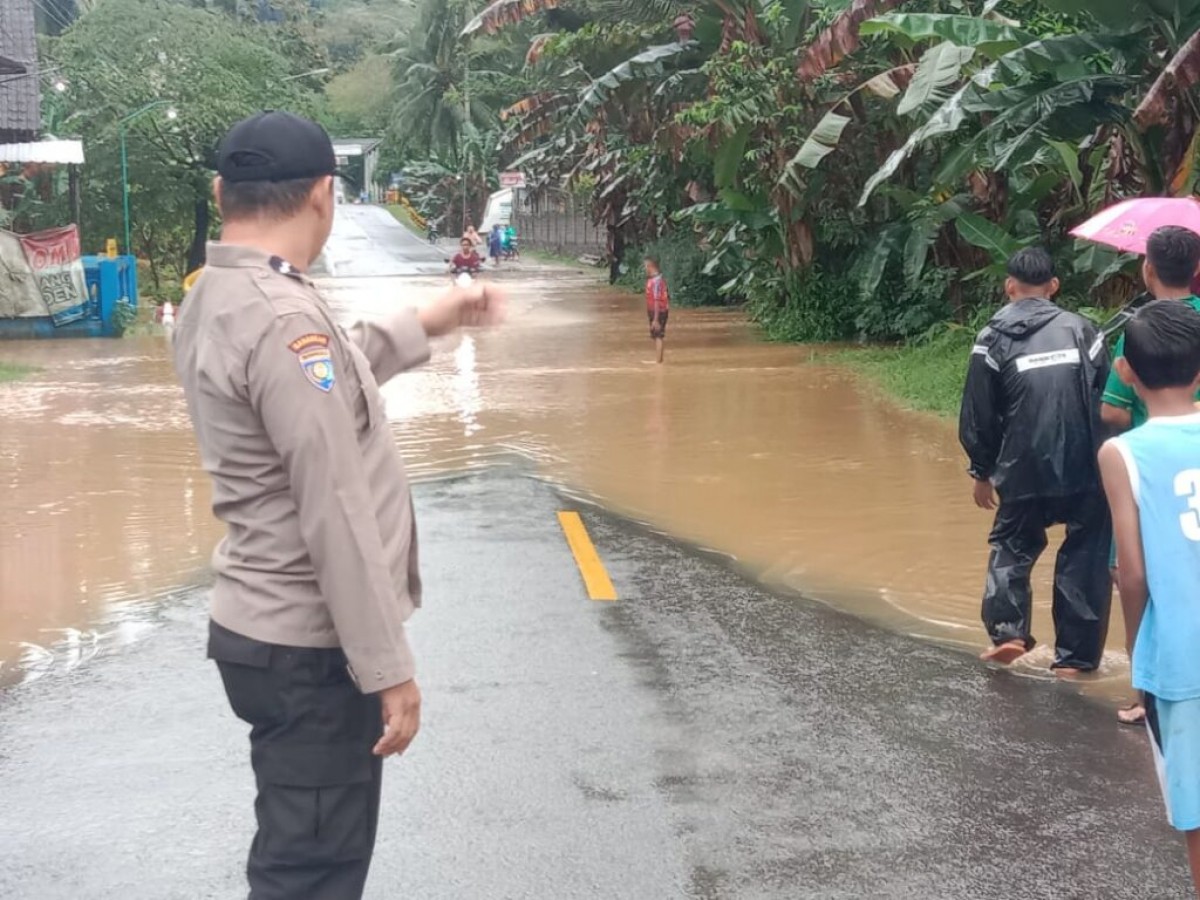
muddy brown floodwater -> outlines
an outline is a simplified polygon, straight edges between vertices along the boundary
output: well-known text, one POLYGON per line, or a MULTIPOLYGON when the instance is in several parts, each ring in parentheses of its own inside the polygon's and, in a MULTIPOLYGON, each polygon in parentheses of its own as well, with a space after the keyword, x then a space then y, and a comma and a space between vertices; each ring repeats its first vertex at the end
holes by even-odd
MULTIPOLYGON (((762 343, 737 312, 676 310, 672 315, 666 366, 653 366, 640 299, 601 286, 593 273, 537 269, 503 275, 516 295, 510 324, 500 332, 462 336, 439 347, 432 365, 389 383, 385 391, 396 437, 414 477, 425 478, 476 469, 519 455, 562 487, 685 540, 726 553, 767 582, 806 593, 891 628, 974 651, 985 641, 978 619, 989 519, 974 508, 953 428, 937 419, 900 410, 841 369, 816 362, 811 349, 762 343)), ((41 375, 0 388, 0 512, 0 675, 34 677, 51 665, 76 665, 106 642, 135 639, 147 610, 166 592, 201 581, 219 531, 209 512, 209 484, 199 470, 185 411, 162 336, 129 340, 7 344, 2 356, 42 367, 41 375)), ((327 285, 334 310, 347 319, 429 299, 446 284, 439 278, 344 278, 327 285)), ((1110 695, 1123 691, 1127 670, 1123 654, 1112 653, 1089 689, 1110 695)), ((1037 636, 1050 640, 1048 555, 1037 576, 1037 636)), ((1044 645, 1019 664, 1018 673, 1045 678, 1052 654, 1044 645)), ((1124 646, 1117 616, 1109 647, 1124 646)))

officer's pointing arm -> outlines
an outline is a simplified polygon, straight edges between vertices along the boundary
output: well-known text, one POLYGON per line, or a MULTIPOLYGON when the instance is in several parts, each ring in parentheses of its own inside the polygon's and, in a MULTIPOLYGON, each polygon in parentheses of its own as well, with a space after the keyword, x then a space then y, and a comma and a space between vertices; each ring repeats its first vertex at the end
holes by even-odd
POLYGON ((377 524, 356 434, 355 408, 357 385, 324 318, 295 312, 277 319, 260 339, 249 360, 250 401, 281 458, 298 512, 300 530, 341 644, 364 692, 376 692, 414 678, 414 662, 406 640, 401 609, 377 524))
POLYGON ((415 309, 404 309, 380 321, 363 321, 356 323, 348 329, 349 337, 366 356, 377 382, 381 385, 396 375, 427 362, 431 353, 428 338, 415 309))

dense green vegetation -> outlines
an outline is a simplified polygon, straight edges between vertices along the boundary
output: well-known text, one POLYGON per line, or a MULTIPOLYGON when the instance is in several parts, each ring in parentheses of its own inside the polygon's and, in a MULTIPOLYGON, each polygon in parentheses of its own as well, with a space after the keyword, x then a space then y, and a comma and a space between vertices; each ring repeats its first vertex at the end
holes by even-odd
MULTIPOLYGON (((216 141, 232 121, 261 108, 286 108, 312 113, 321 111, 329 55, 309 6, 300 0, 281 0, 261 14, 249 15, 242 4, 191 4, 166 0, 95 0, 45 7, 54 35, 42 37, 43 66, 64 89, 43 91, 44 132, 54 137, 81 136, 88 162, 81 170, 82 210, 81 230, 86 253, 102 250, 106 238, 123 235, 120 139, 123 119, 127 137, 133 250, 147 263, 145 282, 149 293, 161 297, 178 293, 181 278, 202 260, 204 242, 217 225, 210 195, 216 141)), ((30 228, 67 220, 67 197, 61 189, 52 201, 21 209, 19 225, 30 228)))
POLYGON ((1066 231, 1090 213, 1126 195, 1195 192, 1200 111, 1200 0, 547 0, 347 0, 185 3, 180 0, 102 0, 79 5, 82 14, 45 48, 72 85, 47 112, 56 129, 83 133, 89 144, 85 236, 92 244, 117 231, 120 197, 115 165, 115 120, 152 98, 176 100, 178 119, 145 116, 132 125, 131 177, 139 251, 173 275, 187 267, 212 224, 205 193, 211 143, 227 121, 255 108, 276 104, 320 115, 334 132, 386 137, 384 173, 403 172, 405 194, 448 235, 478 213, 500 170, 521 168, 534 184, 585 196, 634 284, 644 251, 660 256, 680 303, 743 303, 773 340, 909 340, 921 348, 910 364, 921 367, 978 311, 995 303, 999 266, 1016 247, 1046 242, 1058 257, 1072 305, 1110 305, 1130 294, 1136 272, 1132 259, 1070 240, 1066 231))
POLYGON ((535 36, 523 71, 530 90, 509 112, 504 145, 517 164, 552 180, 586 181, 615 247, 666 243, 687 276, 687 297, 744 301, 772 337, 791 340, 935 338, 945 322, 963 322, 993 298, 1000 265, 1015 248, 1034 242, 1048 242, 1062 261, 1069 302, 1080 305, 1118 299, 1130 290, 1131 261, 1096 247, 1077 247, 1065 232, 1090 212, 1126 195, 1193 191, 1196 178, 1196 78, 1200 71, 1200 2, 1037 0, 761 0, 500 2, 482 12, 479 31, 535 36))
POLYGON ((590 191, 596 218, 608 226, 611 253, 626 253, 627 273, 635 270, 638 247, 660 256, 682 302, 743 302, 773 340, 905 340, 907 347, 853 355, 853 362, 914 405, 945 412, 957 404, 971 323, 995 303, 1003 262, 1018 247, 1044 242, 1059 258, 1066 302, 1077 307, 1112 305, 1134 290, 1135 260, 1071 240, 1067 231, 1091 213, 1128 195, 1196 193, 1200 78, 1200 0, 692 0, 495 0, 466 31, 529 41, 521 71, 526 93, 502 111, 501 165, 522 168, 543 183, 590 191))

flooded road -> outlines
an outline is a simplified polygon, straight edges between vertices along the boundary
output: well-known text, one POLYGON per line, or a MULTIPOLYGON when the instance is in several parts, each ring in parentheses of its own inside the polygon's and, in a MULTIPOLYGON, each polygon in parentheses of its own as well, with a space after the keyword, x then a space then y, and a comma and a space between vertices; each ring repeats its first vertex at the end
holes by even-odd
MULTIPOLYGON (((972 506, 964 464, 951 426, 898 409, 842 370, 815 362, 811 349, 763 344, 737 312, 677 310, 672 317, 665 367, 653 366, 640 298, 606 288, 596 273, 530 265, 497 274, 515 294, 510 325, 498 333, 466 336, 438 348, 430 366, 384 387, 394 431, 414 478, 429 478, 475 469, 520 456, 551 482, 674 536, 726 553, 767 583, 807 593, 902 632, 975 650, 986 640, 978 621, 989 519, 972 506)), ((172 374, 163 337, 121 341, 5 344, 3 358, 42 367, 43 373, 16 385, 0 385, 0 465, 4 529, 0 538, 0 680, 18 669, 30 678, 50 664, 74 665, 106 641, 136 638, 139 608, 165 591, 202 579, 218 530, 208 510, 208 482, 198 468, 183 401, 172 374)), ((428 247, 415 265, 401 259, 407 241, 369 209, 345 209, 332 244, 328 296, 339 316, 349 319, 431 299, 448 281, 428 274, 428 247), (372 249, 360 262, 344 248, 363 241, 372 249)), ((1037 637, 1050 640, 1048 556, 1038 576, 1037 637)), ((1113 655, 1095 689, 1114 694, 1125 685, 1124 660, 1113 655)), ((1042 646, 1021 664, 1022 673, 1046 678, 1051 651, 1042 646)), ((1124 645, 1116 619, 1109 647, 1124 645)))

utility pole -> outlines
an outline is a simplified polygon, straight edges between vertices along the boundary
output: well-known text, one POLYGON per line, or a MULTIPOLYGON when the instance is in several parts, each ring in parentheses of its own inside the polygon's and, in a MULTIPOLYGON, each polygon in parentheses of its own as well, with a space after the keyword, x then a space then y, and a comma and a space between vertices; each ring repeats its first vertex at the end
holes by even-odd
POLYGON ((128 160, 126 135, 129 124, 135 119, 155 109, 167 107, 167 118, 173 120, 178 116, 170 100, 160 99, 147 104, 120 119, 117 124, 120 148, 122 195, 125 247, 124 252, 128 255, 134 255, 131 243, 130 204, 130 191, 128 179, 128 160))
MULTIPOLYGON (((468 168, 465 139, 470 120, 470 43, 469 39, 464 42, 464 114, 462 134, 459 144, 460 148, 462 179, 462 209, 463 221, 462 228, 463 234, 473 223, 468 221, 469 216, 467 203, 468 197, 468 168)), ((468 6, 468 12, 472 11, 468 6)))

